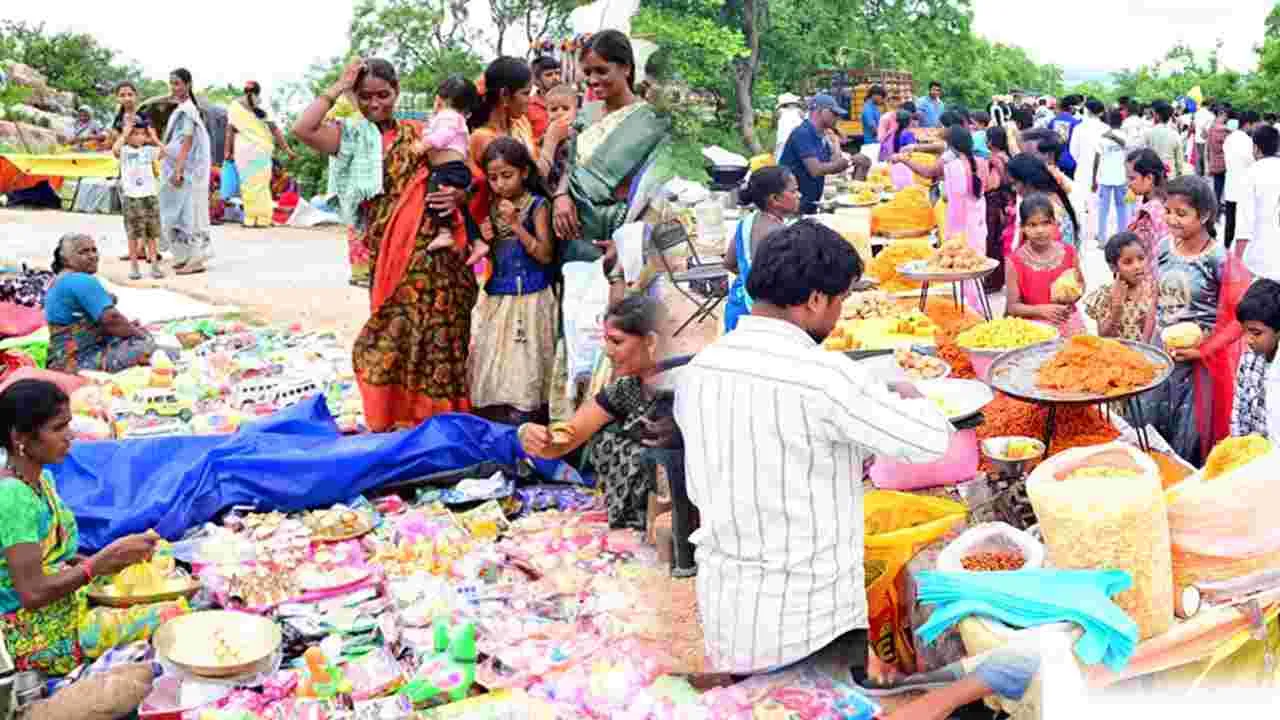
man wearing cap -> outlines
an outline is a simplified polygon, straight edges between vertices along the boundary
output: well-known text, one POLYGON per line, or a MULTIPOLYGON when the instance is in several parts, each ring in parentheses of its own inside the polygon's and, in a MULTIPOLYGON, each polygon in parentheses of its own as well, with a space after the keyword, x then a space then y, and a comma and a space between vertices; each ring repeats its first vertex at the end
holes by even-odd
POLYGON ((817 212, 817 203, 822 197, 826 176, 842 172, 849 167, 850 162, 840 151, 840 140, 834 129, 838 117, 847 115, 831 95, 822 94, 814 97, 811 103, 809 116, 791 133, 778 160, 779 165, 789 168, 797 180, 801 196, 801 213, 810 214, 817 212))
POLYGON ((801 125, 804 121, 803 101, 799 96, 789 93, 784 93, 777 98, 777 128, 774 155, 775 159, 780 159, 787 140, 794 129, 801 125))

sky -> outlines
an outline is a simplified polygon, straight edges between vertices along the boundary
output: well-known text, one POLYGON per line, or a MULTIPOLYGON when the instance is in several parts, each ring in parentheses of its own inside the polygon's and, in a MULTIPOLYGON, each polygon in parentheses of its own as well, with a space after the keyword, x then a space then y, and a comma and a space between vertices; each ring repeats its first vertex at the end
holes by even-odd
MULTIPOLYGON (((141 64, 153 77, 164 77, 175 67, 184 66, 193 72, 197 88, 230 83, 238 87, 251 78, 262 83, 267 98, 280 86, 300 78, 312 62, 344 53, 353 0, 221 0, 178 10, 172 2, 132 0, 128 12, 104 12, 102 3, 85 0, 23 2, 5 0, 5 18, 46 23, 49 27, 87 32, 141 64), (148 18, 166 18, 172 25, 144 21, 148 18)), ((1253 66, 1252 46, 1262 40, 1262 26, 1273 0, 1078 0, 1056 5, 1042 0, 973 0, 976 30, 991 40, 1023 46, 1035 60, 1063 66, 1069 80, 1154 62, 1176 41, 1183 40, 1199 51, 1210 51, 1218 37, 1225 39, 1224 60, 1231 67, 1245 71, 1253 66)), ((488 4, 483 0, 470 0, 473 18, 482 21, 488 4)))
POLYGON ((1171 46, 1181 41, 1200 52, 1210 52, 1219 37, 1225 41, 1222 60, 1228 67, 1245 72, 1256 65, 1253 45, 1262 43, 1263 23, 1273 4, 1273 0, 1076 0, 1056 6, 1042 0, 973 0, 975 31, 993 41, 1022 46, 1035 61, 1063 66, 1069 76, 1113 71, 1157 62, 1171 46))

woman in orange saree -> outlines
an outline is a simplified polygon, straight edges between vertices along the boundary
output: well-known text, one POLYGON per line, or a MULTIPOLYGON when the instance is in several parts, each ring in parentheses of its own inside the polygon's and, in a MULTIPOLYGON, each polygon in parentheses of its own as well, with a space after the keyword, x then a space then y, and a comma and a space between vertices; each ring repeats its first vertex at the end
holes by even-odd
POLYGON ((469 265, 475 261, 452 249, 426 250, 434 235, 427 208, 452 210, 465 200, 466 191, 447 188, 427 193, 429 171, 426 156, 413 149, 425 129, 419 122, 395 119, 393 114, 399 88, 395 69, 383 59, 353 60, 337 83, 305 110, 293 130, 304 143, 330 156, 330 185, 339 198, 343 213, 369 250, 371 274, 371 315, 354 343, 353 362, 369 428, 377 432, 413 426, 438 413, 470 410, 467 370, 471 316, 479 289, 469 265), (361 116, 336 124, 324 122, 325 113, 345 92, 354 92, 361 116))

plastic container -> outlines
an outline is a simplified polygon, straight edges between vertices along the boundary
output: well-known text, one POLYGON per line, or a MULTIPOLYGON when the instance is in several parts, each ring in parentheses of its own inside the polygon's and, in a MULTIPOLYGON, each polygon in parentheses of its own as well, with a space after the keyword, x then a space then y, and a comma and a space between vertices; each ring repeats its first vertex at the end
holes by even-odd
POLYGON ((901 463, 877 456, 870 470, 870 478, 878 489, 905 491, 952 485, 970 480, 976 474, 980 460, 976 430, 964 430, 954 433, 948 451, 942 460, 933 463, 917 464, 901 463))
POLYGON ((937 569, 941 571, 964 571, 962 559, 973 553, 1014 550, 1019 551, 1025 560, 1021 569, 1037 569, 1043 566, 1045 555, 1045 550, 1042 544, 1027 533, 1002 522, 993 522, 972 526, 948 545, 938 557, 937 569))

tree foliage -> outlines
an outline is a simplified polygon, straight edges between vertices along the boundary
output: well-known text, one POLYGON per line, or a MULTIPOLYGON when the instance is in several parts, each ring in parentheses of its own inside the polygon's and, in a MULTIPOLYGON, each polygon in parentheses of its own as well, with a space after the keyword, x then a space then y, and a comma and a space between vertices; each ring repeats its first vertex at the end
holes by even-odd
POLYGON ((352 53, 368 57, 376 56, 386 58, 398 68, 402 90, 413 92, 434 92, 443 79, 454 72, 473 76, 481 70, 480 58, 472 49, 476 37, 467 27, 467 4, 458 0, 362 0, 355 7, 350 29, 352 53))
POLYGON ((490 16, 494 23, 496 36, 493 46, 494 54, 499 54, 509 33, 520 27, 524 30, 521 40, 531 45, 537 40, 564 35, 568 32, 570 14, 577 5, 576 0, 488 0, 490 16))
POLYGON ((144 75, 134 64, 118 62, 116 51, 99 43, 92 35, 67 31, 54 32, 47 30, 43 23, 35 24, 11 20, 0 20, 0 59, 11 59, 34 68, 46 77, 51 87, 76 94, 78 101, 104 111, 113 105, 111 93, 115 83, 127 79, 140 82, 144 75))

